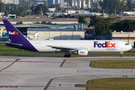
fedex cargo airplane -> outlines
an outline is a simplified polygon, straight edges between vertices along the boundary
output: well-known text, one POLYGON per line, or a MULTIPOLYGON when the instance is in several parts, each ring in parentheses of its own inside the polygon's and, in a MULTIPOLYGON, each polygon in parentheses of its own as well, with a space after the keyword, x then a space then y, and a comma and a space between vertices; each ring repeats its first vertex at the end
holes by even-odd
POLYGON ((65 53, 64 57, 68 57, 72 56, 69 54, 72 53, 84 56, 88 55, 89 52, 119 52, 122 57, 123 52, 130 50, 133 47, 127 43, 123 41, 113 40, 30 40, 24 37, 20 31, 16 28, 7 20, 3 20, 5 26, 9 36, 10 40, 10 42, 8 43, 6 43, 6 45, 12 47, 27 50, 38 52, 42 52, 46 53, 53 52, 65 52, 65 53))

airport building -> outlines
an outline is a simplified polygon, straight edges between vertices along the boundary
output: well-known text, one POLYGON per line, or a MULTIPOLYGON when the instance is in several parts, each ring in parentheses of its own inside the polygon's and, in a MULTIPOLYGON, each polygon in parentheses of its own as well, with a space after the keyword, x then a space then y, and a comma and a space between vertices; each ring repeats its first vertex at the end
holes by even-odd
POLYGON ((118 32, 114 31, 113 33, 112 31, 112 40, 119 40, 124 41, 128 43, 133 45, 135 48, 135 31, 133 32, 122 32, 124 31, 118 32))
POLYGON ((96 8, 101 8, 101 6, 99 4, 100 1, 103 2, 103 0, 72 0, 72 2, 71 6, 74 8, 93 8, 95 6, 92 4, 96 4, 96 8))
POLYGON ((101 40, 119 40, 124 41, 128 43, 133 45, 135 48, 135 31, 133 32, 122 32, 124 31, 118 32, 115 31, 110 34, 102 35, 99 36, 100 41, 101 40))
POLYGON ((64 4, 64 0, 48 0, 48 7, 54 4, 60 4, 60 5, 62 8, 64 4))
MULTIPOLYGON (((122 14, 126 15, 135 16, 135 11, 123 11, 122 14)), ((120 14, 121 14, 121 13, 120 12, 120 14)))
MULTIPOLYGON (((54 25, 38 24, 23 24, 25 25, 21 24, 23 25, 15 25, 22 33, 28 37, 34 37, 32 36, 38 32, 38 37, 33 39, 42 40, 51 39, 49 38, 56 40, 69 40, 67 39, 74 40, 79 40, 84 39, 84 34, 85 32, 83 28, 84 28, 82 24, 66 25, 54 25)), ((7 34, 7 30, 6 32, 5 26, 1 25, 0 28, 0 37, 7 36, 8 36, 7 34)))
POLYGON ((85 31, 76 31, 75 29, 69 28, 65 29, 64 27, 64 29, 60 28, 59 29, 47 28, 28 28, 27 31, 27 37, 32 37, 35 35, 33 34, 39 33, 37 34, 39 35, 32 40, 45 40, 49 39, 58 40, 79 40, 84 39, 84 35, 85 31))
POLYGON ((3 2, 5 4, 14 4, 19 5, 19 0, 1 0, 1 2, 3 2))

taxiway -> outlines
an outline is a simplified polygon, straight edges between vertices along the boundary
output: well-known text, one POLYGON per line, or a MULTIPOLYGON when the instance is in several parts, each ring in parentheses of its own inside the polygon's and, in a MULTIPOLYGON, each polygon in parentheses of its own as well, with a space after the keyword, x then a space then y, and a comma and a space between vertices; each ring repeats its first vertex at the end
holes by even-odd
POLYGON ((111 69, 91 68, 90 65, 90 61, 95 60, 105 60, 105 58, 108 58, 110 60, 135 60, 135 57, 74 57, 70 58, 56 57, 35 57, 7 56, 0 56, 0 90, 86 90, 86 88, 78 88, 74 86, 77 84, 86 84, 88 80, 95 79, 108 78, 119 77, 123 77, 123 75, 127 75, 129 77, 135 78, 135 69, 111 69))

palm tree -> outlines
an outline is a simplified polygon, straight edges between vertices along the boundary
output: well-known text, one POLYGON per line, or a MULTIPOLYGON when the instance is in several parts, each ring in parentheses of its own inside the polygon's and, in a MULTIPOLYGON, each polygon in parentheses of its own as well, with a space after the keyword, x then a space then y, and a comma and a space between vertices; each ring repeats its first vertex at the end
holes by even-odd
POLYGON ((79 23, 84 24, 82 23, 87 23, 86 19, 85 21, 86 18, 83 14, 82 16, 80 15, 79 14, 78 21, 79 23))
POLYGON ((15 24, 23 24, 23 22, 21 21, 19 21, 15 24))
POLYGON ((46 24, 46 21, 42 21, 41 24, 46 24))
POLYGON ((90 20, 91 18, 90 23, 88 26, 88 27, 93 26, 98 22, 98 18, 95 14, 94 16, 91 16, 90 20))

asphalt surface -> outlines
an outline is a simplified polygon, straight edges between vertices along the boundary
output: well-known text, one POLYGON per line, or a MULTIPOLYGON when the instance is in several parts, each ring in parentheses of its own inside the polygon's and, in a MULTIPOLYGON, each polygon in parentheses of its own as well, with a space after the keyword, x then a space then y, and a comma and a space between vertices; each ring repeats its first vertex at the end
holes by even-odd
POLYGON ((135 57, 73 57, 69 58, 57 57, 28 57, 10 56, 0 56, 0 90, 86 90, 86 88, 78 88, 74 86, 77 84, 86 84, 88 80, 95 79, 108 78, 119 77, 123 77, 123 75, 127 75, 129 77, 135 78, 135 69, 109 69, 93 68, 89 67, 90 63, 90 61, 95 60, 105 60, 105 58, 108 58, 110 60, 135 60, 135 57))

